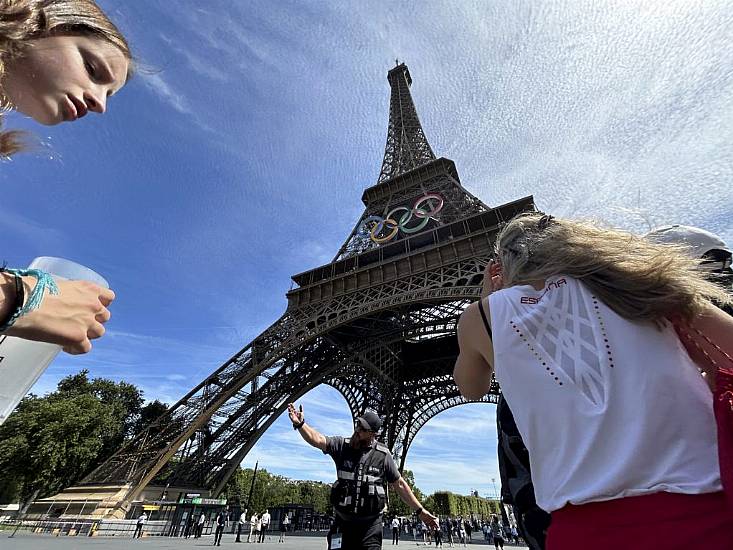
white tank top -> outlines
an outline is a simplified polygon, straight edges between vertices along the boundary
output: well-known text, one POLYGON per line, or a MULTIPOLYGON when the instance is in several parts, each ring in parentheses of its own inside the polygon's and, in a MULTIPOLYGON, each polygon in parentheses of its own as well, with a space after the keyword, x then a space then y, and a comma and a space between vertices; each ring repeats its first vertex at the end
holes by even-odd
POLYGON ((671 327, 660 330, 650 323, 631 322, 616 314, 578 281, 564 275, 551 278, 540 292, 529 286, 516 286, 493 293, 489 298, 494 350, 496 378, 511 409, 530 456, 532 476, 538 505, 549 512, 567 505, 659 492, 698 494, 721 490, 712 394, 671 327))

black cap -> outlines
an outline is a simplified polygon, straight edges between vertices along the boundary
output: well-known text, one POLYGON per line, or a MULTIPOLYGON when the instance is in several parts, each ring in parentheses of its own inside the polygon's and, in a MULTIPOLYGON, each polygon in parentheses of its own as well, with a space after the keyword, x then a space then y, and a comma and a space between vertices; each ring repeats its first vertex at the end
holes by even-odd
POLYGON ((376 413, 372 411, 367 411, 362 415, 355 420, 366 430, 377 432, 379 431, 382 425, 382 421, 376 413))

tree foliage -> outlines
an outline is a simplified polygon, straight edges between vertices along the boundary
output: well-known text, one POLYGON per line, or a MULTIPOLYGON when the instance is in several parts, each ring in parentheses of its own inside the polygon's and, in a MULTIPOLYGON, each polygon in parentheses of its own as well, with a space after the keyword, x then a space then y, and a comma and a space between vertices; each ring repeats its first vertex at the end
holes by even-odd
POLYGON ((492 514, 499 513, 499 504, 496 500, 491 500, 480 497, 459 495, 449 492, 440 491, 433 494, 430 498, 433 505, 432 512, 440 515, 469 517, 469 516, 486 518, 492 514))
MULTIPOLYGON (((391 487, 388 490, 389 497, 388 514, 391 516, 410 516, 413 512, 410 507, 405 504, 391 487)), ((425 497, 423 493, 416 485, 414 477, 414 473, 410 470, 405 469, 402 473, 402 477, 410 487, 413 493, 419 502, 424 503, 425 497)))
POLYGON ((156 401, 143 406, 143 392, 132 384, 100 378, 89 380, 88 371, 84 370, 60 380, 56 390, 42 397, 31 394, 23 399, 18 407, 0 428, 0 502, 9 502, 18 499, 26 501, 51 495, 77 482, 113 453, 155 415, 165 410, 165 405, 156 401))
MULTIPOLYGON (((329 501, 330 485, 321 482, 294 480, 281 476, 272 474, 263 469, 258 469, 251 501, 248 508, 250 512, 262 512, 266 509, 286 504, 298 504, 312 506, 317 513, 330 513, 331 509, 329 501)), ((225 487, 222 496, 227 498, 228 502, 239 505, 243 508, 247 507, 254 470, 238 468, 234 473, 225 487)))

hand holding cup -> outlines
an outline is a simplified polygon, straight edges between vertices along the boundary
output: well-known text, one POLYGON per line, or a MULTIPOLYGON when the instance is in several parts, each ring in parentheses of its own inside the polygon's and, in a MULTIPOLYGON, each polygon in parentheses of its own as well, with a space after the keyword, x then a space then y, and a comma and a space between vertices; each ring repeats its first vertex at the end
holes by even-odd
MULTIPOLYGON (((11 328, 6 331, 8 335, 26 339, 56 344, 69 354, 81 354, 89 352, 92 347, 91 340, 101 337, 105 331, 104 324, 111 318, 108 307, 115 297, 114 292, 89 281, 63 281, 58 281, 59 295, 47 293, 38 309, 20 317, 11 328)), ((23 277, 26 295, 29 295, 36 282, 35 277, 23 277)))

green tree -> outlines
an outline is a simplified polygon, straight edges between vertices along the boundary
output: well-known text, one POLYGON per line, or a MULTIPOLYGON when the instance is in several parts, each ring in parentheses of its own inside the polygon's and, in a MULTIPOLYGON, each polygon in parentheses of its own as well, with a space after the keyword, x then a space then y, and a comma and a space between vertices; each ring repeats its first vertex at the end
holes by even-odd
MULTIPOLYGON (((318 513, 326 513, 330 511, 329 495, 331 486, 320 482, 292 480, 282 476, 271 474, 264 469, 258 469, 251 501, 249 505, 250 512, 254 511, 261 512, 267 508, 271 508, 291 503, 312 506, 318 513)), ((224 489, 223 495, 230 503, 238 503, 243 507, 247 506, 248 498, 254 470, 237 468, 224 489)))
MULTIPOLYGON (((389 498, 388 515, 405 516, 410 516, 413 512, 410 507, 405 504, 391 487, 388 490, 389 498)), ((414 477, 414 473, 410 470, 405 469, 402 473, 402 477, 410 487, 413 493, 419 502, 423 503, 425 496, 424 494, 416 485, 414 477)))
POLYGON ((115 382, 111 380, 102 378, 88 379, 88 370, 82 370, 77 374, 66 377, 59 382, 56 391, 47 396, 51 401, 85 395, 91 396, 106 407, 107 411, 117 420, 112 432, 108 433, 99 455, 104 459, 114 453, 123 443, 128 438, 134 434, 136 422, 139 417, 143 402, 142 391, 132 384, 125 382, 115 382))
POLYGON ((441 491, 435 493, 429 497, 434 505, 434 512, 442 515, 459 516, 473 516, 486 518, 493 513, 497 513, 499 510, 497 501, 486 499, 480 497, 459 495, 449 492, 441 491))
POLYGON ((121 429, 119 419, 115 411, 90 395, 79 394, 61 399, 49 399, 32 396, 24 399, 18 411, 11 415, 0 429, 0 476, 5 480, 13 480, 15 484, 15 495, 25 505, 39 497, 45 497, 73 484, 99 463, 100 454, 111 439, 116 439, 121 429))
POLYGON ((332 508, 330 501, 330 497, 331 485, 322 482, 308 481, 299 481, 298 484, 300 495, 298 503, 305 504, 313 506, 314 510, 320 513, 330 513, 332 508))
POLYGON ((132 426, 133 434, 137 434, 166 412, 168 408, 168 405, 157 400, 155 400, 143 406, 139 411, 140 411, 132 426))
POLYGON ((40 397, 31 394, 24 398, 17 409, 0 428, 0 502, 9 502, 18 499, 25 505, 37 498, 51 495, 77 482, 118 449, 127 438, 131 437, 154 417, 166 410, 166 405, 156 401, 143 406, 143 392, 132 384, 100 378, 90 380, 86 369, 60 380, 56 391, 40 397))

